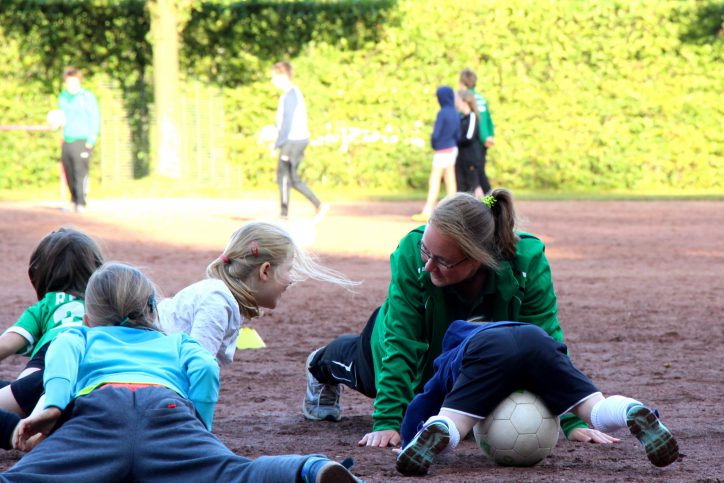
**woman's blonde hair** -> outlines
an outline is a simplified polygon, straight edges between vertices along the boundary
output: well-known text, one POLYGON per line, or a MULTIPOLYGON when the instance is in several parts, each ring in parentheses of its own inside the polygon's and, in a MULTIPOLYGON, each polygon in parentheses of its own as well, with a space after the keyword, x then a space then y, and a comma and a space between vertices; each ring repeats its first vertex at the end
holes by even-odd
POLYGON ((514 231, 516 222, 512 194, 506 189, 496 189, 489 192, 492 199, 490 207, 482 201, 467 193, 457 193, 441 201, 428 221, 444 234, 456 240, 463 253, 468 257, 479 262, 490 270, 497 270, 500 259, 511 259, 515 257, 518 238, 514 231))
POLYGON ((249 283, 250 277, 263 263, 269 262, 274 269, 289 260, 293 261, 290 272, 292 282, 298 282, 308 279, 323 281, 350 288, 359 284, 346 278, 340 273, 319 264, 296 243, 288 232, 280 226, 266 222, 252 222, 243 226, 233 233, 220 257, 209 264, 207 268, 207 276, 224 282, 231 292, 239 305, 240 313, 247 318, 259 316, 261 311, 249 283))
POLYGON ((156 292, 154 284, 139 270, 126 264, 111 262, 101 266, 89 279, 85 295, 85 308, 87 316, 93 326, 112 326, 121 325, 129 327, 160 330, 157 325, 156 292))

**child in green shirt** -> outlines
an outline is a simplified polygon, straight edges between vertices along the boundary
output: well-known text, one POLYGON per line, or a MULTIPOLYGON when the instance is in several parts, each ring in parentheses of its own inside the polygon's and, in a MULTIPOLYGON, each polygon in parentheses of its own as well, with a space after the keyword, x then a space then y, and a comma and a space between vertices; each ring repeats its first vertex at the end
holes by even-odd
MULTIPOLYGON (((0 408, 24 417, 31 413, 43 391, 42 376, 45 365, 45 354, 49 345, 59 333, 71 327, 82 325, 85 312, 83 297, 88 280, 94 271, 103 264, 103 257, 97 243, 85 233, 69 228, 61 228, 43 238, 30 257, 28 274, 39 301, 25 310, 16 323, 5 331, 0 337, 0 361, 15 353, 30 355, 30 360, 17 379, 7 386, 0 389, 0 408)), ((0 423, 0 444, 6 443, 0 423)))

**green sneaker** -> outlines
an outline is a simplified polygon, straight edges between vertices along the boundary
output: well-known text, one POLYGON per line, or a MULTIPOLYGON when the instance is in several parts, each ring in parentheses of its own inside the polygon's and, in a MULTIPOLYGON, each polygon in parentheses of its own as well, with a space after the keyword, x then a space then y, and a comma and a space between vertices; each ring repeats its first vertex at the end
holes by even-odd
POLYGON ((418 476, 427 474, 428 469, 434 458, 444 450, 450 444, 450 435, 448 426, 442 421, 431 421, 420 430, 413 439, 400 453, 397 458, 396 467, 399 472, 407 476, 418 476))
POLYGON ((630 431, 643 445, 647 455, 652 464, 658 467, 664 467, 671 464, 678 459, 679 453, 678 444, 672 434, 660 421, 655 413, 650 409, 641 405, 632 405, 627 412, 627 424, 630 431))

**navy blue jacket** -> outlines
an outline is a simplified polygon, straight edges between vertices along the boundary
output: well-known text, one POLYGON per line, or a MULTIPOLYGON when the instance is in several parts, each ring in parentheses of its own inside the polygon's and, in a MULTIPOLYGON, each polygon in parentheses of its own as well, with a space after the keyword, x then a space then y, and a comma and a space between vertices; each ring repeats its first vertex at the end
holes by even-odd
POLYGON ((420 425, 426 421, 429 417, 437 414, 441 408, 447 394, 451 391, 460 372, 461 364, 466 348, 470 339, 479 332, 502 326, 525 325, 519 322, 504 321, 484 324, 475 324, 460 320, 451 323, 444 336, 443 341, 442 353, 434 360, 434 376, 425 384, 423 392, 415 396, 406 411, 401 427, 400 432, 403 439, 403 447, 413 439, 420 425))
POLYGON ((441 150, 456 147, 460 136, 460 117, 454 106, 454 93, 451 87, 446 86, 442 86, 437 89, 436 93, 441 108, 438 112, 431 138, 431 145, 434 150, 441 150))

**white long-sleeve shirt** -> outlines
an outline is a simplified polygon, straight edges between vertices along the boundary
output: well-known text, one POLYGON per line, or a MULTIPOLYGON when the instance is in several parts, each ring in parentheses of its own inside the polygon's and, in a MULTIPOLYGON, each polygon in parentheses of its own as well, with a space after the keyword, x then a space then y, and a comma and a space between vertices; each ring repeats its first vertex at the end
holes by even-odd
POLYGON ((276 116, 276 125, 278 132, 278 137, 274 147, 279 148, 288 142, 297 142, 309 140, 310 136, 307 121, 307 113, 306 104, 302 93, 298 87, 292 86, 289 90, 282 94, 279 100, 276 116))
POLYGON ((174 297, 162 300, 158 305, 158 311, 161 328, 167 333, 183 332, 188 334, 216 357, 220 364, 224 365, 232 363, 236 348, 236 341, 243 321, 238 304, 223 281, 215 279, 207 279, 195 283, 179 291, 174 297))

